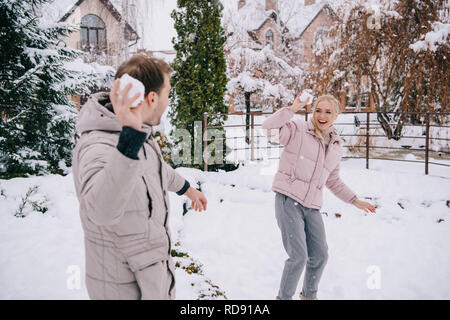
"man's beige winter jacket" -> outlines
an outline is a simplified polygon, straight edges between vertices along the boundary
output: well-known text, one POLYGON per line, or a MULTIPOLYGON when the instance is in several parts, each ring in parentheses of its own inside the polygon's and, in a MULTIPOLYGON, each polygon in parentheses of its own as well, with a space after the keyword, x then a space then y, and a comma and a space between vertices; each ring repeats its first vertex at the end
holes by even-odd
POLYGON ((122 127, 116 116, 98 101, 105 96, 105 92, 92 96, 82 108, 76 126, 76 130, 79 137, 73 155, 73 175, 76 191, 80 205, 79 209, 85 236, 86 268, 86 283, 90 299, 174 299, 174 269, 170 253, 171 243, 170 232, 168 227, 169 203, 168 191, 177 192, 184 186, 186 180, 181 176, 163 160, 159 147, 152 137, 152 127, 144 125, 143 129, 147 134, 147 139, 138 155, 139 159, 135 160, 124 155, 117 148, 119 137, 122 127))

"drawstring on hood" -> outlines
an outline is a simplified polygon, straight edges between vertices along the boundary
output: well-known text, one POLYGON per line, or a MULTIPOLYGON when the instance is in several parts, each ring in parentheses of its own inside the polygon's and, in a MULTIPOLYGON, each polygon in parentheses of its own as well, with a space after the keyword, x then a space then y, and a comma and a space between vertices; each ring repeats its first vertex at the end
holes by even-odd
POLYGON ((324 140, 325 146, 328 146, 331 139, 331 136, 333 132, 335 129, 333 125, 332 125, 323 131, 321 133, 324 140))

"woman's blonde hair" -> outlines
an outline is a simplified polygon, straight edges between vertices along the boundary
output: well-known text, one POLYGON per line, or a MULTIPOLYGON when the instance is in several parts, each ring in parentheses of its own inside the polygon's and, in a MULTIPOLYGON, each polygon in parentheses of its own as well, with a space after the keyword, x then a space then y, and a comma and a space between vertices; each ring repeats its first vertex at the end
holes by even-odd
MULTIPOLYGON (((314 118, 314 113, 317 105, 322 101, 326 101, 330 102, 333 107, 334 112, 337 116, 340 112, 340 104, 338 100, 332 95, 330 94, 325 94, 327 95, 322 95, 313 103, 312 110, 312 115, 314 118)), ((314 121, 312 121, 314 125, 316 135, 322 137, 322 135, 319 129, 314 121)))

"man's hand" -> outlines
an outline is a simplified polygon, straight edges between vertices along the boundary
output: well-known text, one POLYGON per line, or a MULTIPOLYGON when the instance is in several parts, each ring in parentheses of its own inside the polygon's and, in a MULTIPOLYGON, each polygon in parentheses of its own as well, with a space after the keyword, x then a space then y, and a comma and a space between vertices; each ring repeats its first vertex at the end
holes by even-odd
POLYGON ((309 98, 305 101, 301 101, 300 98, 301 94, 302 93, 298 94, 290 108, 295 113, 302 108, 311 103, 310 98, 309 98))
POLYGON ((189 187, 185 194, 191 201, 192 202, 191 207, 192 209, 193 207, 195 211, 200 211, 206 210, 207 205, 207 201, 206 198, 203 193, 192 187, 189 187))
POLYGON ((116 79, 110 93, 110 99, 113 106, 114 112, 123 126, 127 126, 135 129, 139 131, 142 129, 143 121, 141 111, 143 104, 142 102, 137 108, 131 108, 132 104, 137 100, 140 94, 138 92, 133 98, 128 98, 128 94, 132 86, 131 82, 119 93, 120 84, 120 80, 116 79))
POLYGON ((352 203, 354 205, 358 208, 365 211, 365 212, 369 212, 376 213, 375 208, 371 203, 360 200, 359 199, 355 199, 352 203))

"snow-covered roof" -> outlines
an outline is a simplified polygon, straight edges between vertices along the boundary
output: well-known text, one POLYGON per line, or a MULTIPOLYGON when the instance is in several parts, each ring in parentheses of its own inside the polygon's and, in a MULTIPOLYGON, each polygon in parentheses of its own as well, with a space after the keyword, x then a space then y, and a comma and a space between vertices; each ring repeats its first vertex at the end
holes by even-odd
MULTIPOLYGON (((122 7, 118 1, 119 0, 97 0, 104 4, 106 7, 117 20, 120 20, 121 16, 121 9, 122 7)), ((60 18, 63 21, 65 21, 80 4, 86 0, 79 0, 75 1, 71 0, 71 2, 75 2, 74 3, 70 9, 60 18)))
POLYGON ((231 15, 233 21, 239 24, 240 27, 244 30, 255 30, 259 28, 265 21, 268 17, 269 14, 265 12, 265 2, 262 0, 254 0, 252 1, 247 1, 245 5, 241 9, 237 10, 237 4, 231 5, 231 2, 224 3, 224 7, 226 8, 226 14, 231 15))
MULTIPOLYGON (((319 0, 314 4, 305 6, 303 1, 279 0, 278 5, 280 22, 286 26, 294 37, 299 37, 315 19, 324 7, 327 7, 333 11, 340 5, 335 1, 332 6, 331 1, 319 0)), ((242 8, 238 10, 236 1, 227 0, 223 0, 225 11, 224 16, 230 17, 224 21, 232 21, 231 25, 238 26, 242 30, 251 31, 256 30, 261 27, 270 16, 272 11, 265 11, 265 0, 257 0, 247 1, 242 8)), ((227 30, 233 32, 237 30, 227 30)), ((338 0, 338 2, 343 0, 338 0)))
MULTIPOLYGON (((41 20, 42 20, 48 23, 52 23, 57 22, 61 20, 63 21, 85 0, 53 0, 43 6, 41 14, 42 16, 41 20)), ((122 9, 120 0, 99 0, 110 10, 113 15, 117 20, 121 15, 122 9)), ((129 25, 134 29, 136 28, 129 25)))
POLYGON ((308 27, 314 20, 318 15, 323 8, 328 5, 327 1, 318 1, 317 3, 306 6, 297 2, 297 4, 290 4, 290 8, 286 5, 281 6, 280 11, 280 17, 282 21, 284 21, 291 34, 296 36, 300 36, 308 27))

